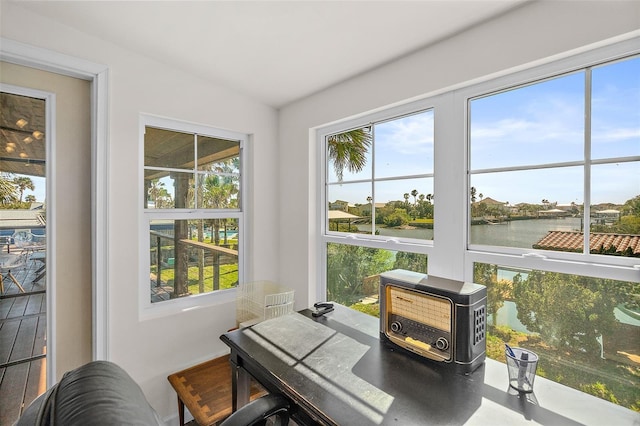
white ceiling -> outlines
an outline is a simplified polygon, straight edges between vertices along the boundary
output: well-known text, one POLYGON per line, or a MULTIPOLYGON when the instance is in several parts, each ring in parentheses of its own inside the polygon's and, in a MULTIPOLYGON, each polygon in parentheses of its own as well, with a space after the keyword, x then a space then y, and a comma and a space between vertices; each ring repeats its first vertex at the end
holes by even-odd
POLYGON ((320 1, 263 1, 26 1, 19 3, 23 7, 77 29, 216 83, 224 85, 271 106, 279 107, 422 48, 494 17, 529 0, 506 0, 320 1))

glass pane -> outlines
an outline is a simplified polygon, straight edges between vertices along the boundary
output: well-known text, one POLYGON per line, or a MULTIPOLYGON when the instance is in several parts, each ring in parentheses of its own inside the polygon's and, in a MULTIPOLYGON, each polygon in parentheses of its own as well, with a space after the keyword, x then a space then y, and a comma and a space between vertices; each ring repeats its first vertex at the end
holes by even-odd
POLYGON ((192 173, 169 172, 147 169, 145 171, 145 187, 146 197, 144 201, 146 209, 194 208, 193 177, 192 173))
POLYGON ((159 129, 151 127, 146 127, 144 139, 144 165, 150 167, 188 169, 192 170, 195 166, 195 148, 194 135, 170 130, 159 129))
POLYGON ((240 142, 208 137, 198 135, 198 171, 210 171, 220 173, 240 173, 240 142))
POLYGON ((168 220, 151 220, 150 225, 150 301, 155 303, 186 296, 206 293, 236 287, 238 282, 238 235, 239 231, 236 219, 168 220))
POLYGON ((199 197, 198 208, 217 209, 235 209, 239 208, 238 202, 240 189, 240 180, 239 176, 231 175, 205 174, 199 174, 199 197))
POLYGON ((590 253, 619 256, 640 257, 640 245, 634 243, 640 236, 640 162, 630 162, 616 164, 598 165, 592 166, 592 196, 590 236, 590 253))
POLYGON ((327 300, 334 301, 372 315, 379 316, 379 274, 394 269, 403 269, 423 273, 427 273, 427 255, 411 253, 332 243, 327 243, 327 300))
POLYGON ((434 169, 434 122, 434 113, 432 109, 420 113, 377 124, 374 128, 375 146, 375 178, 431 174, 434 169))
POLYGON ((346 183, 344 184, 334 184, 327 187, 328 210, 327 215, 329 223, 328 231, 353 233, 360 232, 371 233, 371 196, 372 192, 370 183, 346 183))
POLYGON ((584 73, 577 73, 473 100, 470 104, 470 157, 472 170, 491 168, 553 163, 584 160, 584 73))
POLYGON ((422 178, 375 182, 375 199, 376 203, 375 216, 375 234, 401 238, 433 239, 433 213, 434 207, 433 178, 422 178))
POLYGON ((2 296, 18 295, 22 290, 41 292, 45 291, 46 225, 47 194, 46 189, 46 100, 2 92, 0 98, 0 252, 4 265, 1 269, 3 288, 2 296), (15 280, 9 278, 7 274, 11 275, 15 280))
POLYGON ((535 270, 521 270, 489 264, 474 263, 474 282, 486 285, 488 294, 487 307, 487 356, 505 363, 504 344, 526 348, 539 355, 540 361, 537 374, 547 378, 625 407, 637 410, 638 394, 640 387, 637 358, 640 351, 640 309, 639 301, 640 283, 618 281, 535 270))
POLYGON ((327 177, 327 182, 353 181, 351 180, 371 179, 372 175, 371 163, 371 152, 372 136, 370 126, 333 135, 327 137, 327 158, 328 162, 327 177))
POLYGON ((592 74, 592 158, 609 158, 640 155, 640 56, 635 58, 600 67, 594 68, 592 74))
MULTIPOLYGON (((552 250, 566 251, 566 247, 554 243, 548 244, 541 240, 551 231, 580 234, 583 227, 581 214, 583 203, 583 167, 565 167, 471 175, 471 221, 469 243, 476 244, 528 248, 538 248, 552 250)), ((582 252, 582 245, 578 244, 573 251, 582 252)))

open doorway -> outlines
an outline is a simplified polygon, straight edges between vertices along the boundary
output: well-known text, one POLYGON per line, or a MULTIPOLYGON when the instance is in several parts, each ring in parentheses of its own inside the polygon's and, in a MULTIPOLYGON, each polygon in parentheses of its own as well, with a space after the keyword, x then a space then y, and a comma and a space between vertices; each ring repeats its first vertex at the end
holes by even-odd
POLYGON ((0 67, 2 82, 0 100, 0 186, 0 224, 0 241, 6 243, 0 256, 18 262, 8 268, 0 267, 3 277, 0 302, 0 424, 12 424, 19 416, 23 408, 58 379, 61 373, 92 359, 92 288, 91 173, 91 82, 18 65, 1 62, 0 67))
POLYGON ((0 336, 2 343, 0 350, 0 389, 1 409, 0 424, 10 424, 19 413, 18 409, 46 390, 47 348, 47 333, 46 262, 47 254, 46 207, 47 189, 46 180, 47 124, 47 104, 51 97, 29 90, 4 86, 0 94, 0 336))

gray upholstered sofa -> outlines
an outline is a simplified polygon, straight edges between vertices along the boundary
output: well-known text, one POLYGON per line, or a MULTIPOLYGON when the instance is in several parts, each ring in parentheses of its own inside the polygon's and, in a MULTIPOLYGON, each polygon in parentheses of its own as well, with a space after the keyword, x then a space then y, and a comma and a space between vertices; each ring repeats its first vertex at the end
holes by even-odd
POLYGON ((66 373, 60 381, 30 404, 16 424, 16 426, 29 426, 62 425, 66 426, 85 425, 165 425, 147 401, 141 389, 133 379, 118 365, 105 361, 94 361, 66 373))
MULTIPOLYGON (((147 401, 140 387, 121 367, 109 361, 94 361, 66 373, 58 383, 31 403, 15 426, 116 426, 129 425, 152 426, 165 424, 147 401)), ((225 420, 220 426, 242 426, 264 424, 264 419, 271 418, 276 426, 288 425, 289 416, 289 403, 283 396, 272 394, 253 401, 243 407, 225 420)))

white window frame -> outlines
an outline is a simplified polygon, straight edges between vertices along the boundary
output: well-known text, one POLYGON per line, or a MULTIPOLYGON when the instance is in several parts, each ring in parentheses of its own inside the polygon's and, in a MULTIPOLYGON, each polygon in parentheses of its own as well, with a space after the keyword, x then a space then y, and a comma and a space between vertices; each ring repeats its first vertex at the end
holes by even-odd
POLYGON ((470 209, 469 197, 470 189, 468 139, 469 130, 468 101, 479 96, 640 53, 640 39, 637 35, 621 41, 617 40, 600 44, 596 47, 553 57, 529 66, 501 73, 499 77, 492 76, 425 95, 423 99, 361 115, 314 129, 318 163, 317 205, 321 206, 317 226, 318 244, 317 248, 318 260, 316 300, 324 300, 326 292, 327 243, 349 244, 373 248, 419 253, 428 255, 429 274, 457 280, 473 281, 473 264, 477 262, 527 269, 533 269, 633 282, 640 282, 640 260, 636 258, 559 252, 487 246, 467 246, 470 209), (422 242, 413 240, 409 242, 391 238, 327 232, 326 193, 325 189, 327 162, 324 139, 330 135, 367 126, 372 123, 410 114, 430 108, 434 109, 434 192, 438 201, 434 205, 434 239, 422 242))
MULTIPOLYGON (((316 135, 319 163, 319 178, 318 205, 323 207, 320 210, 318 228, 319 242, 318 251, 320 258, 320 267, 318 272, 320 285, 316 287, 317 291, 316 300, 326 300, 326 275, 327 243, 333 243, 362 246, 370 248, 409 252, 429 255, 433 247, 433 240, 407 239, 367 234, 336 232, 330 230, 326 207, 328 204, 326 186, 328 174, 328 163, 326 147, 326 140, 328 136, 355 129, 374 125, 381 122, 389 121, 429 110, 435 110, 437 101, 434 97, 406 104, 321 128, 317 130, 316 135)), ((435 171, 424 175, 433 175, 435 185, 435 171)), ((434 232, 437 227, 434 218, 434 232)))
MULTIPOLYGON (((587 253, 573 253, 556 251, 476 245, 469 244, 465 252, 465 279, 472 280, 474 262, 493 264, 504 266, 540 270, 632 282, 640 280, 640 258, 598 255, 587 253)), ((640 38, 636 38, 598 48, 515 73, 464 88, 458 91, 458 102, 464 102, 465 113, 466 165, 465 173, 467 177, 466 190, 468 195, 470 190, 469 121, 467 106, 472 99, 481 96, 563 75, 590 67, 616 61, 640 53, 639 42, 640 38)), ((585 184, 584 204, 587 215, 590 202, 590 176, 585 173, 585 184)), ((468 239, 470 223, 470 203, 467 198, 465 223, 468 239)), ((602 164, 602 160, 587 160, 578 162, 582 167, 585 163, 587 168, 594 164, 602 164)), ((640 161, 640 156, 625 157, 625 161, 640 161)), ((587 93, 586 102, 589 109, 587 93)))
POLYGON ((246 196, 246 147, 249 139, 249 135, 204 125, 171 119, 148 114, 140 114, 139 127, 139 174, 138 178, 139 192, 138 200, 144 200, 146 195, 144 185, 144 136, 146 127, 153 127, 173 131, 191 133, 199 135, 236 141, 240 141, 240 190, 238 201, 239 208, 229 209, 200 209, 196 208, 146 209, 139 202, 139 254, 140 258, 139 297, 139 319, 146 320, 174 314, 184 311, 202 308, 223 303, 235 302, 236 296, 236 288, 226 289, 164 301, 160 303, 150 303, 150 292, 149 267, 150 263, 149 240, 150 221, 159 219, 182 220, 213 219, 233 218, 238 220, 239 233, 238 266, 238 281, 243 283, 245 275, 246 232, 245 217, 247 209, 246 196))

